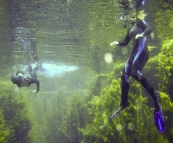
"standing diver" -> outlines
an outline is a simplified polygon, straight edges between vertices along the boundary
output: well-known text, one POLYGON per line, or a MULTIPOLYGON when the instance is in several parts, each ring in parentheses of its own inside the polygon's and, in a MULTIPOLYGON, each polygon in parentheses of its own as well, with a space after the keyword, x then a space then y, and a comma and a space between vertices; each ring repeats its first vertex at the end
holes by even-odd
POLYGON ((128 100, 129 84, 129 77, 131 76, 142 85, 151 96, 154 102, 155 107, 154 114, 154 122, 158 131, 160 132, 164 132, 164 118, 163 114, 162 109, 159 103, 159 92, 154 89, 148 82, 146 78, 142 75, 141 71, 143 68, 149 57, 148 53, 148 49, 146 41, 146 35, 148 35, 152 30, 151 28, 145 20, 144 22, 144 11, 140 11, 137 16, 133 13, 130 14, 124 19, 130 22, 132 22, 132 26, 128 31, 123 41, 119 42, 115 41, 110 44, 112 47, 112 45, 125 46, 130 42, 128 41, 132 41, 132 49, 131 54, 124 67, 122 76, 121 77, 121 100, 120 105, 117 111, 112 115, 108 121, 109 121, 118 113, 123 109, 130 104, 128 100))
POLYGON ((30 37, 29 39, 30 29, 19 26, 20 27, 16 27, 13 31, 14 35, 13 36, 13 40, 19 42, 19 43, 23 49, 25 59, 27 66, 25 72, 20 71, 16 72, 16 75, 11 77, 11 81, 19 87, 26 87, 30 86, 30 85, 35 83, 37 88, 37 90, 32 91, 35 93, 36 93, 40 90, 39 89, 40 84, 38 79, 37 81, 37 72, 40 67, 41 66, 39 61, 38 60, 37 51, 35 43, 30 37), (29 52, 29 48, 32 54, 34 62, 35 67, 33 68, 32 68, 30 60, 29 52))

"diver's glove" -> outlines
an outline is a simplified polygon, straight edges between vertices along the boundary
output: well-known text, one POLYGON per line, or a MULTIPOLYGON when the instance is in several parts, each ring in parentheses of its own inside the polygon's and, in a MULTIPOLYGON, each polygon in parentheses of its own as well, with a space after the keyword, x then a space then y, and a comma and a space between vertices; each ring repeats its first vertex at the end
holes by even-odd
POLYGON ((120 42, 115 41, 110 44, 111 46, 116 45, 120 44, 118 43, 120 42))
POLYGON ((136 39, 143 38, 143 34, 137 34, 135 38, 136 39))
POLYGON ((36 90, 31 91, 35 94, 39 92, 36 90))
POLYGON ((159 111, 154 111, 154 123, 156 127, 159 132, 164 132, 164 116, 162 110, 161 106, 159 111))

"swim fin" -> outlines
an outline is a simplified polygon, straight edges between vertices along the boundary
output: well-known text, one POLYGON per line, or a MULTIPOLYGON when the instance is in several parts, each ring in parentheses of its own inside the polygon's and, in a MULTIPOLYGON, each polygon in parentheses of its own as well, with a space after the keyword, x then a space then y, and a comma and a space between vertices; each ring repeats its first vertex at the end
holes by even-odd
POLYGON ((108 120, 105 125, 102 126, 102 130, 103 129, 105 128, 107 123, 113 119, 119 112, 123 109, 121 105, 111 116, 108 120))
POLYGON ((154 111, 154 123, 156 127, 159 132, 164 132, 164 116, 162 110, 161 106, 159 111, 154 111))
POLYGON ((126 107, 129 106, 130 103, 128 101, 123 105, 125 106, 120 106, 111 116, 108 120, 102 127, 103 130, 105 128, 107 123, 113 119, 118 113, 126 107))

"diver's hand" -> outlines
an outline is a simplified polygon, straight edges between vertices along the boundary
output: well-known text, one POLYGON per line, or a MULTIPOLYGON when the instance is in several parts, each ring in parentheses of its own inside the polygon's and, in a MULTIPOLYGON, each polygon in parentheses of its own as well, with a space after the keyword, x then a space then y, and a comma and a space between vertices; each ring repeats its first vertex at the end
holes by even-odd
POLYGON ((120 42, 115 41, 110 44, 111 46, 116 45, 120 44, 118 43, 120 42))
POLYGON ((143 38, 143 34, 137 34, 135 38, 136 39, 143 38))
POLYGON ((38 91, 37 90, 33 90, 33 92, 35 95, 38 91))

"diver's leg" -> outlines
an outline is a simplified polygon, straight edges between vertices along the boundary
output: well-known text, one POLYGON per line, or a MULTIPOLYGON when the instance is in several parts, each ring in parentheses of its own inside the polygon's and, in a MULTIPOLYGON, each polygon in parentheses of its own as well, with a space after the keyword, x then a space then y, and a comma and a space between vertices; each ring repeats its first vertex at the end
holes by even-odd
POLYGON ((155 108, 156 111, 160 110, 159 102, 158 98, 159 98, 156 92, 153 87, 149 84, 146 78, 142 75, 141 71, 148 59, 148 51, 149 50, 145 49, 137 56, 139 57, 135 57, 135 61, 133 62, 132 69, 132 77, 140 83, 146 90, 151 96, 154 102, 155 108))
POLYGON ((140 55, 139 57, 135 62, 132 68, 132 77, 140 83, 146 90, 151 96, 154 102, 155 109, 154 112, 154 122, 156 127, 159 132, 164 132, 164 117, 161 106, 160 105, 159 96, 159 92, 155 90, 154 89, 148 82, 146 78, 142 75, 140 71, 141 71, 144 65, 142 64, 146 63, 146 62, 148 58, 145 58, 141 56, 143 58, 140 58, 140 55), (141 61, 141 65, 140 67, 139 64, 140 62, 138 61, 141 61), (138 71, 137 67, 139 66, 140 68, 138 71), (143 60, 143 61, 140 60, 144 59, 143 60))
POLYGON ((123 73, 121 77, 121 101, 120 106, 124 106, 124 108, 129 105, 128 99, 129 85, 129 78, 131 75, 132 64, 136 54, 136 48, 133 48, 130 56, 125 65, 124 70, 123 68, 123 73))
POLYGON ((154 102, 155 108, 156 111, 160 110, 159 101, 159 97, 157 91, 149 84, 147 80, 140 72, 141 71, 133 71, 132 73, 132 77, 140 83, 146 90, 150 95, 152 98, 154 102))
POLYGON ((37 50, 35 42, 31 42, 31 51, 34 61, 35 65, 35 69, 34 67, 35 71, 39 71, 38 70, 41 66, 41 64, 38 59, 37 50))
POLYGON ((31 46, 30 44, 31 48, 31 52, 35 63, 36 62, 37 64, 38 60, 37 51, 35 42, 31 42, 31 46))
POLYGON ((140 83, 148 92, 151 96, 154 102, 155 109, 154 112, 154 122, 156 127, 159 132, 164 132, 164 117, 161 106, 160 107, 159 98, 159 92, 155 90, 154 89, 147 81, 145 77, 143 77, 143 75, 138 71, 137 73, 136 71, 136 75, 133 71, 132 75, 139 83, 140 81, 140 83))
POLYGON ((22 47, 24 52, 25 60, 28 66, 29 64, 30 66, 30 61, 29 52, 29 48, 28 50, 29 45, 28 41, 24 40, 22 40, 22 47))
POLYGON ((128 99, 129 85, 129 78, 131 74, 131 72, 132 62, 134 58, 133 54, 132 53, 129 59, 128 59, 125 66, 123 70, 123 73, 121 77, 121 99, 120 106, 122 106, 124 108, 129 105, 128 99))
POLYGON ((122 106, 124 108, 129 105, 128 99, 129 85, 129 78, 128 74, 124 73, 123 74, 121 77, 121 81, 122 79, 121 84, 121 99, 120 106, 122 106))
POLYGON ((28 64, 25 71, 25 74, 29 74, 29 76, 32 72, 32 66, 29 64, 28 64))
POLYGON ((38 69, 34 68, 31 75, 34 80, 38 79, 37 78, 37 70, 38 69))

